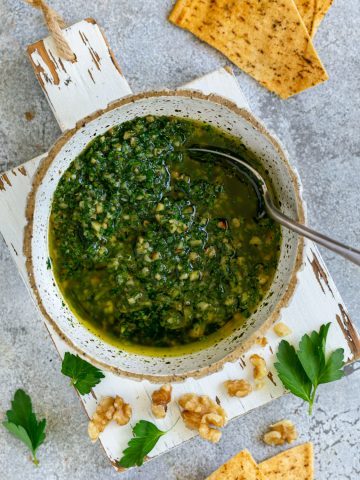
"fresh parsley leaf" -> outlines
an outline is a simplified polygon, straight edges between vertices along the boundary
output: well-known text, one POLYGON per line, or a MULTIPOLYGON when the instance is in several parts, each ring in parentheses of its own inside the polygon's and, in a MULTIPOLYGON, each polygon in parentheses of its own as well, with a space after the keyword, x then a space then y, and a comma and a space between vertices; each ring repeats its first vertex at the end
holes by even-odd
POLYGON ((18 389, 15 393, 12 403, 12 409, 6 412, 7 421, 3 421, 3 426, 11 433, 25 444, 30 450, 33 456, 33 461, 35 465, 39 464, 36 454, 38 448, 43 442, 45 438, 45 434, 46 420, 44 419, 38 422, 34 413, 32 410, 32 405, 30 397, 21 389, 18 389))
POLYGON ((319 384, 329 383, 338 380, 344 376, 344 372, 342 369, 344 365, 344 350, 341 348, 334 351, 329 357, 324 368, 321 373, 319 379, 319 384))
POLYGON ((325 353, 326 341, 330 323, 327 324, 321 326, 319 332, 314 331, 309 335, 305 334, 300 341, 299 348, 297 355, 308 377, 316 388, 319 384, 320 373, 324 370, 326 364, 325 353))
POLYGON ((287 342, 283 340, 280 344, 277 355, 279 362, 275 363, 275 367, 284 386, 297 396, 303 399, 309 403, 309 412, 311 415, 317 389, 320 384, 328 383, 340 379, 344 374, 342 368, 344 365, 344 349, 339 349, 335 350, 326 361, 326 340, 330 326, 330 322, 321 326, 319 332, 313 331, 310 335, 305 334, 300 341, 298 351, 287 342))
POLYGON ((94 386, 98 384, 104 376, 101 370, 100 370, 79 357, 78 355, 74 355, 66 351, 62 364, 61 372, 65 375, 71 378, 71 382, 81 395, 88 394, 94 386))
POLYGON ((127 468, 137 465, 140 466, 143 464, 144 458, 155 446, 161 436, 165 434, 166 432, 160 430, 151 422, 144 420, 140 420, 133 428, 133 433, 134 437, 128 442, 128 446, 123 453, 123 457, 118 461, 119 466, 127 468))
POLYGON ((295 395, 307 401, 310 401, 311 391, 312 384, 302 366, 297 355, 294 347, 285 340, 281 340, 277 354, 278 362, 274 364, 280 379, 286 388, 292 392, 295 395))
POLYGON ((317 385, 317 380, 323 367, 323 361, 321 353, 319 349, 318 338, 312 335, 304 335, 301 340, 299 345, 299 349, 297 353, 298 358, 307 376, 310 380, 313 385, 317 385))
MULTIPOLYGON (((320 360, 323 366, 325 363, 326 347, 326 343, 328 332, 331 324, 330 322, 326 324, 323 324, 320 328, 318 335, 318 344, 320 356, 320 360)), ((311 335, 312 335, 313 338, 315 336, 317 332, 313 331, 311 335)))

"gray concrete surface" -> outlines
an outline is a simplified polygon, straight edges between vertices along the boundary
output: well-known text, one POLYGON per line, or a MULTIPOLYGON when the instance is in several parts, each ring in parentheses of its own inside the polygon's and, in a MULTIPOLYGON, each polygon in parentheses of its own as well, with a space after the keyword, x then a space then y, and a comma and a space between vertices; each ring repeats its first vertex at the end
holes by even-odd
MULTIPOLYGON (((351 244, 359 246, 360 220, 360 149, 359 132, 360 116, 359 5, 358 0, 336 0, 316 36, 316 47, 331 77, 327 83, 287 101, 281 101, 260 87, 242 72, 235 71, 255 113, 274 130, 286 146, 302 177, 311 225, 351 244)), ((5 480, 89 480, 118 479, 99 445, 90 445, 86 432, 87 421, 76 396, 60 372, 60 362, 46 331, 36 313, 2 239, 0 240, 0 418, 8 407, 16 387, 23 387, 31 394, 36 411, 48 419, 47 440, 39 452, 41 468, 33 467, 23 446, 0 427, 0 479, 5 480)), ((314 415, 310 419, 301 401, 291 396, 285 397, 232 422, 218 445, 210 445, 199 439, 195 439, 138 469, 123 474, 121 478, 128 480, 138 479, 201 480, 231 455, 247 446, 258 461, 279 451, 262 444, 258 438, 269 423, 284 417, 293 418, 300 432, 299 441, 313 440, 315 444, 316 480, 360 478, 359 440, 360 428, 360 370, 354 365, 352 374, 337 383, 321 387, 314 415)), ((65 13, 69 24, 91 15, 102 25, 134 91, 168 86, 174 87, 227 63, 225 57, 165 21, 173 0, 73 0, 66 2, 55 0, 50 3, 65 13)), ((46 35, 41 16, 20 0, 0 0, 0 171, 15 166, 45 151, 59 134, 59 130, 36 80, 25 53, 25 45, 46 35), (26 111, 35 111, 35 117, 30 123, 23 118, 26 111)), ((354 320, 360 329, 360 269, 323 250, 329 268, 354 320)))

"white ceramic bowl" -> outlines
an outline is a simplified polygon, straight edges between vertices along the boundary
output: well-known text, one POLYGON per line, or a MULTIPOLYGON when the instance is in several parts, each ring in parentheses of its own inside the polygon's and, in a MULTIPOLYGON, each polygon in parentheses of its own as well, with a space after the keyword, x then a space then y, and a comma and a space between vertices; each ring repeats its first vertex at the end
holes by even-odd
POLYGON ((222 129, 241 139, 246 146, 259 158, 268 171, 275 190, 281 202, 281 211, 300 222, 304 222, 304 211, 301 196, 299 180, 289 164, 286 155, 276 139, 268 133, 264 126, 245 110, 240 109, 224 98, 212 95, 208 96, 192 91, 163 91, 146 93, 125 98, 111 104, 105 110, 97 112, 79 123, 74 129, 66 133, 58 140, 42 163, 36 175, 31 193, 28 200, 27 213, 28 223, 26 229, 24 249, 27 260, 27 269, 31 285, 40 308, 47 320, 68 345, 99 367, 123 375, 160 382, 181 380, 189 376, 198 377, 217 370, 226 362, 238 358, 257 338, 263 334, 276 319, 293 294, 296 283, 296 274, 302 263, 303 240, 288 230, 282 228, 282 242, 279 263, 271 288, 258 309, 244 324, 228 336, 210 347, 194 353, 173 357, 150 357, 121 350, 103 341, 83 326, 64 303, 51 269, 46 268, 49 255, 48 236, 49 218, 53 195, 61 176, 75 157, 80 154, 90 141, 113 126, 146 115, 158 115, 175 116, 205 121, 222 129))

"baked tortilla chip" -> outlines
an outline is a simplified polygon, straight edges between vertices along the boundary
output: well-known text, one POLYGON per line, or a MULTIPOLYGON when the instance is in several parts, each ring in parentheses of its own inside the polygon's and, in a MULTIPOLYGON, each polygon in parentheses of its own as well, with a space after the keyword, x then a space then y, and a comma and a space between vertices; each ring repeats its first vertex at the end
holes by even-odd
POLYGON ((251 455, 248 450, 243 450, 229 460, 217 470, 210 475, 206 480, 264 480, 266 479, 261 472, 260 469, 251 455))
POLYGON ((285 451, 259 464, 259 466, 264 476, 268 480, 314 480, 313 449, 312 443, 308 442, 285 451))
POLYGON ((204 41, 220 51, 239 67, 257 80, 268 89, 283 98, 287 98, 328 79, 327 74, 315 50, 310 37, 293 0, 263 0, 259 1, 239 0, 178 0, 168 19, 180 27, 188 30, 204 41))
POLYGON ((326 14, 333 2, 333 0, 295 0, 296 5, 303 20, 307 28, 308 32, 311 37, 315 37, 314 36, 322 20, 326 14))

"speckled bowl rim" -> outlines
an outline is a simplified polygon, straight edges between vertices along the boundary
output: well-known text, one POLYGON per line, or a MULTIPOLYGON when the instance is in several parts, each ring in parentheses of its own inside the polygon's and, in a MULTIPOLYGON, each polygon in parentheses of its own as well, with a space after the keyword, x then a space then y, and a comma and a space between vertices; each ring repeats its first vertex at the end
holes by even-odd
POLYGON ((265 322, 245 341, 221 359, 207 366, 180 374, 160 375, 153 375, 126 371, 103 362, 90 355, 77 345, 62 331, 53 318, 49 315, 44 306, 35 281, 32 254, 33 221, 37 191, 50 165, 61 149, 77 132, 87 124, 105 113, 142 99, 158 97, 185 97, 203 100, 224 106, 241 117, 249 123, 272 144, 287 170, 290 179, 294 187, 295 199, 298 215, 298 222, 305 223, 305 208, 301 192, 301 185, 299 177, 290 164, 284 149, 276 138, 268 132, 264 125, 247 110, 239 107, 231 101, 217 94, 206 95, 196 90, 162 90, 141 93, 124 97, 108 104, 104 109, 100 109, 78 122, 74 128, 63 133, 42 160, 34 176, 32 187, 27 199, 26 210, 26 225, 24 229, 24 237, 23 250, 26 261, 26 269, 30 285, 39 309, 59 337, 74 351, 97 367, 121 376, 128 377, 137 380, 147 380, 154 383, 183 381, 187 378, 199 378, 219 371, 226 363, 236 361, 244 353, 251 348, 259 337, 263 336, 279 317, 282 309, 288 305, 294 293, 298 280, 297 275, 303 264, 304 246, 304 238, 299 235, 295 260, 290 276, 288 287, 265 322))

